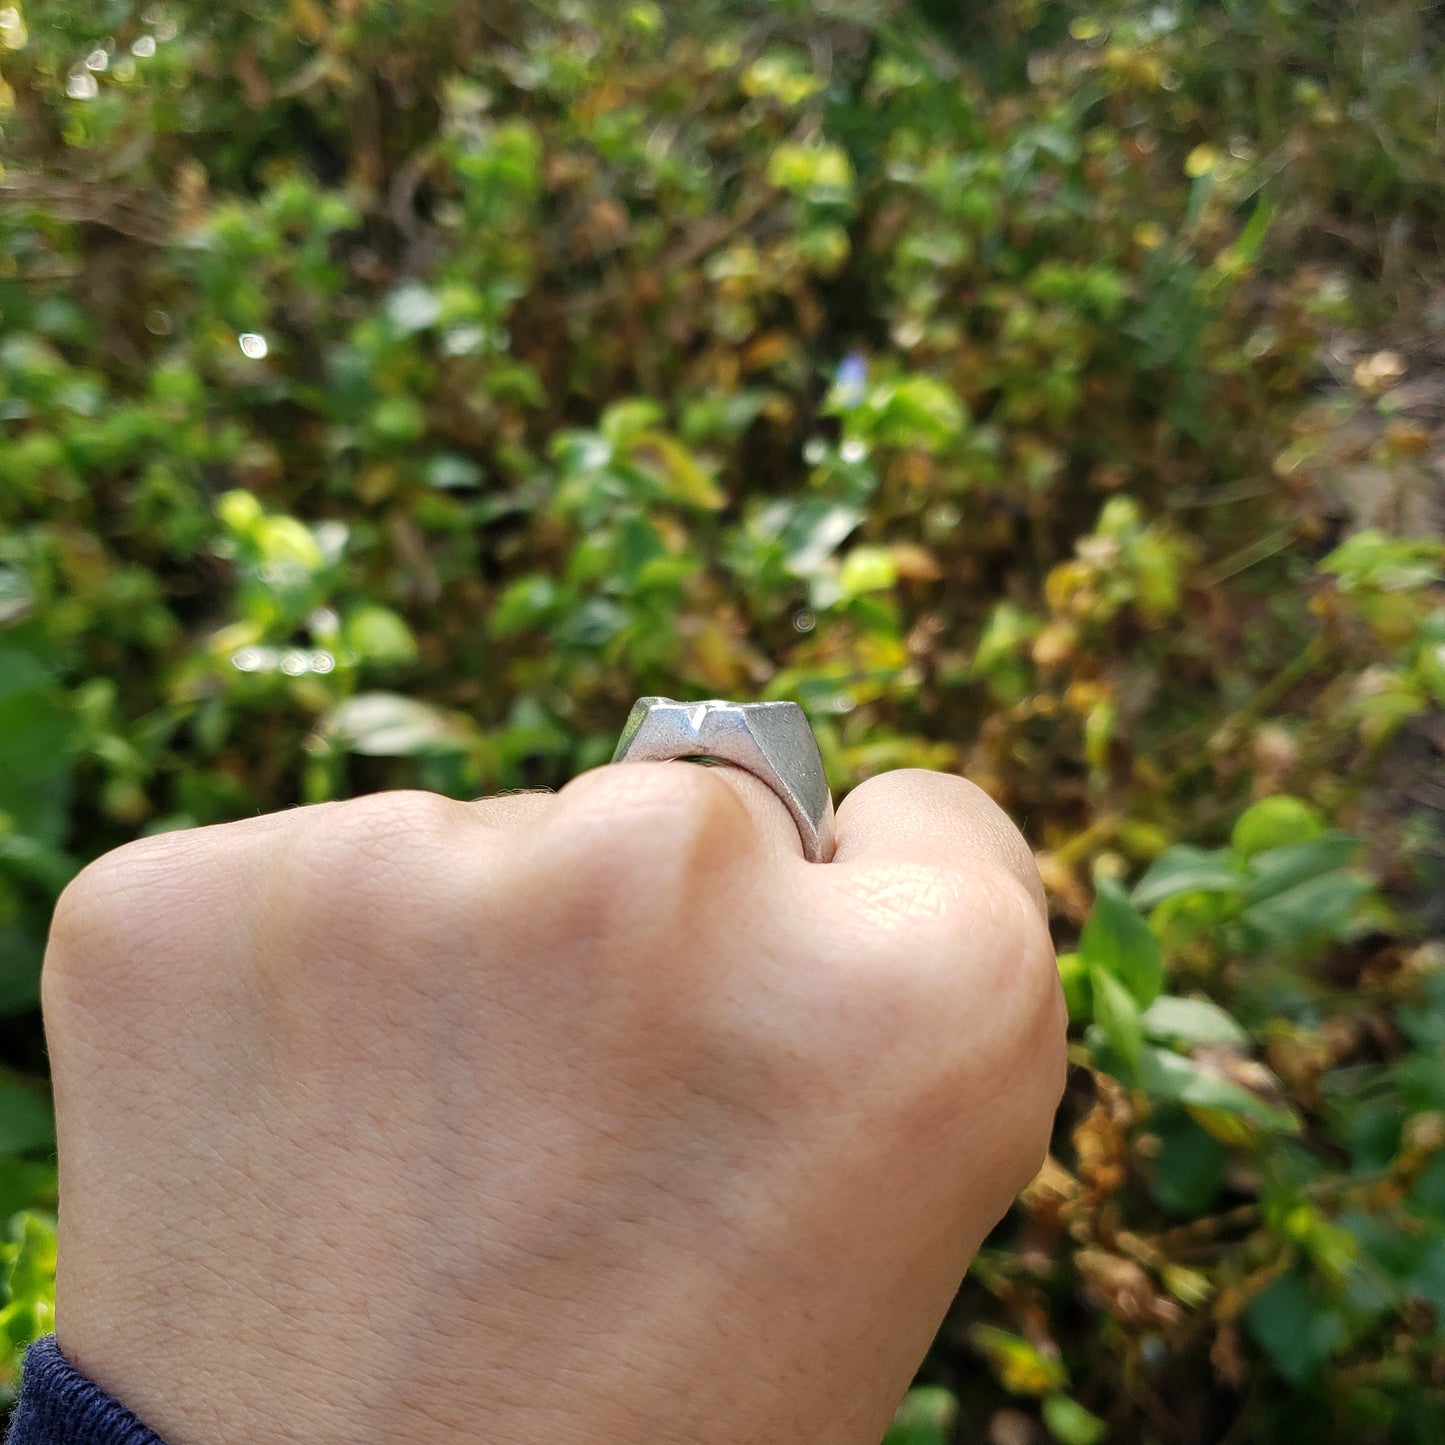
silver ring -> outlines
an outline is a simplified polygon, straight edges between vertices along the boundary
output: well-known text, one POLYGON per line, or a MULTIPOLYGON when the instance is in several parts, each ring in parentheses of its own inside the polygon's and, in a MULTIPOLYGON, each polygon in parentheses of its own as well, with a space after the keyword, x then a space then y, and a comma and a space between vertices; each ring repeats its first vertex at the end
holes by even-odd
POLYGON ((812 862, 830 862, 836 849, 834 807, 816 738, 802 709, 794 702, 739 703, 718 699, 689 703, 652 696, 638 699, 629 714, 613 756, 612 763, 682 759, 715 759, 744 768, 769 786, 788 809, 798 827, 805 857, 812 862))

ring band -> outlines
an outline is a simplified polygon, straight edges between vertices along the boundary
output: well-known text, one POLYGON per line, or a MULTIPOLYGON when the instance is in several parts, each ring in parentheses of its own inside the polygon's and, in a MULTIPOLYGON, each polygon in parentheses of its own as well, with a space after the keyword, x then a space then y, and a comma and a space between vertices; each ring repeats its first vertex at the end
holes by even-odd
POLYGON ((790 812, 798 828, 805 858, 813 862, 830 862, 836 846, 834 807, 816 738, 802 709, 794 702, 739 703, 715 699, 690 704, 663 697, 650 696, 638 699, 632 708, 612 758, 612 763, 682 759, 714 759, 741 767, 768 785, 790 812))

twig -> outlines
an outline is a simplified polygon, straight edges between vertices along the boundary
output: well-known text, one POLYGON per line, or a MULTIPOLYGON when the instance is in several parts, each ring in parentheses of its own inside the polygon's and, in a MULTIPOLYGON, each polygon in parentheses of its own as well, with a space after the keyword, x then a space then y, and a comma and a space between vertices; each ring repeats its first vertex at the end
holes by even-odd
MULTIPOLYGON (((668 274, 686 270, 704 256, 746 228, 764 212, 775 196, 770 190, 763 190, 755 194, 740 213, 708 226, 704 226, 683 244, 662 259, 659 269, 668 274)), ((621 289, 616 283, 608 282, 570 301, 568 309, 572 314, 590 316, 618 299, 621 289)))
POLYGON ((174 231, 168 206, 139 191, 99 187, 87 183, 55 180, 37 176, 21 175, 0 180, 0 211, 40 203, 60 219, 76 223, 97 225, 146 244, 160 247, 168 242, 174 231))
POLYGON ((1288 525, 1247 545, 1220 564, 1202 579, 1205 586, 1213 586, 1229 580, 1252 567, 1285 550, 1298 536, 1298 526, 1288 525))

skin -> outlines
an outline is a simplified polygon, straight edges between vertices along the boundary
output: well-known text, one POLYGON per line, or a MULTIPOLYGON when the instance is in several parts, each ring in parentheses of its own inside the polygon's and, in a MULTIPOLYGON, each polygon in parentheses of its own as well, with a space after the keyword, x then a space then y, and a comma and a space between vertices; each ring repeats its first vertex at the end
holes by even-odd
POLYGON ((143 840, 106 855, 72 883, 57 909, 42 982, 55 1091, 61 1192, 56 1336, 65 1355, 172 1444, 467 1442, 877 1445, 980 1242, 1041 1164, 1065 1074, 1065 1018, 1038 876, 1023 838, 979 789, 956 777, 905 769, 864 782, 840 806, 837 860, 806 864, 790 817, 766 787, 737 768, 658 763, 598 768, 552 793, 460 803, 421 793, 391 793, 143 840))

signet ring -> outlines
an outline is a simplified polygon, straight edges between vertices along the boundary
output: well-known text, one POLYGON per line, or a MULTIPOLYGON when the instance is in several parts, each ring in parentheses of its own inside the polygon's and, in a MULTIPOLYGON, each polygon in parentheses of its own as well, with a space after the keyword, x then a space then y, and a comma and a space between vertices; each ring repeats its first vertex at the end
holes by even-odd
POLYGON ((635 701, 612 757, 612 763, 682 759, 723 762, 743 768, 764 782, 786 807, 797 825, 805 857, 812 862, 831 862, 836 844, 834 806, 817 741, 802 707, 791 701, 740 703, 716 699, 691 703, 651 695, 635 701))

